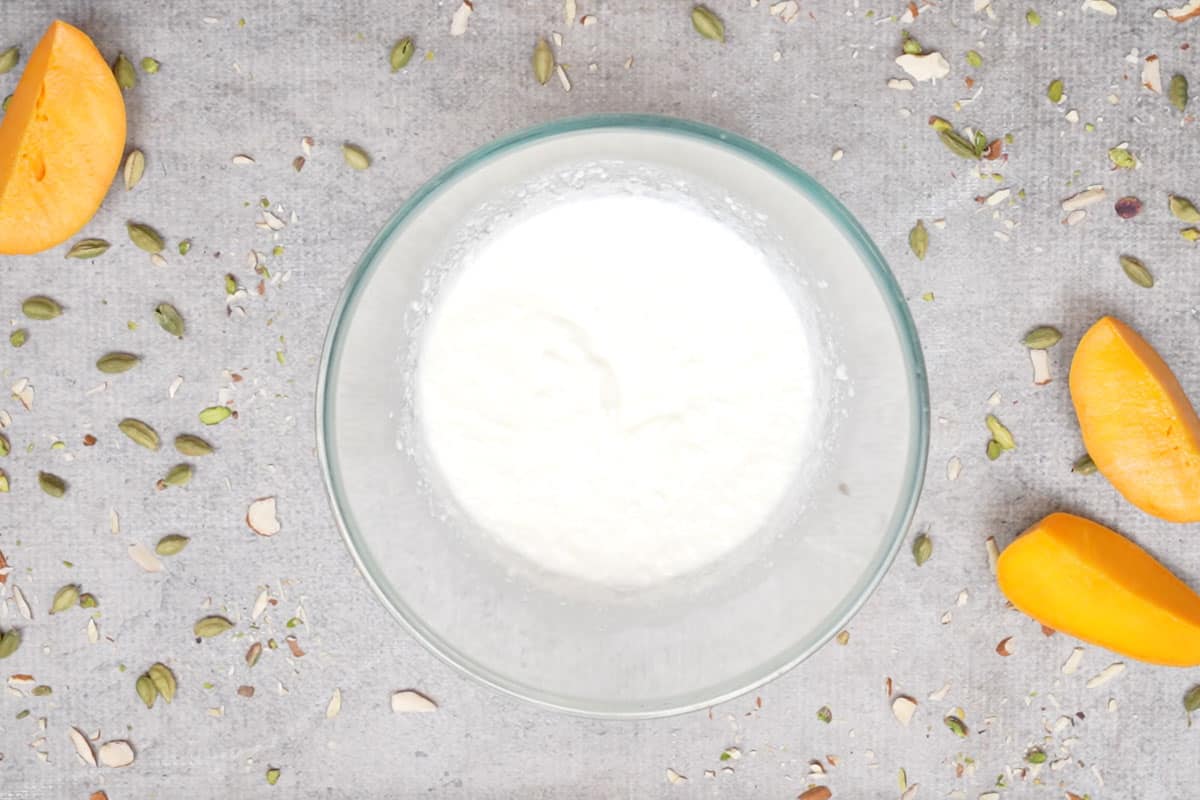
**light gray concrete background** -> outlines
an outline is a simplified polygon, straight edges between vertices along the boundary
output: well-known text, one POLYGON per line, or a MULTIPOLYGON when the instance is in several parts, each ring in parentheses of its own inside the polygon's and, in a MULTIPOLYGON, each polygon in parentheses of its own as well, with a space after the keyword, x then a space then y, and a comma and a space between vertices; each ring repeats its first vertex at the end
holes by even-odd
MULTIPOLYGON (((107 56, 158 57, 163 67, 127 94, 130 145, 146 152, 146 178, 131 193, 116 185, 84 235, 108 238, 115 247, 93 263, 63 260, 64 246, 34 257, 0 258, 0 317, 31 330, 22 350, 0 342, 0 372, 5 388, 26 377, 36 389, 32 412, 2 393, 15 453, 0 461, 13 486, 0 500, 0 549, 11 563, 0 625, 22 628, 26 644, 0 667, 54 688, 49 697, 14 687, 0 697, 0 797, 81 799, 102 788, 111 800, 190 797, 793 798, 811 783, 827 783, 836 798, 898 798, 901 767, 922 798, 967 797, 1177 798, 1195 795, 1200 728, 1189 729, 1180 698, 1200 673, 1133 664, 1099 689, 1084 684, 1118 657, 1090 646, 1076 675, 1059 671, 1075 644, 1006 609, 988 571, 985 537, 1004 543, 1042 514, 1060 508, 1083 512, 1132 535, 1195 585, 1200 585, 1197 527, 1156 522, 1127 505, 1102 479, 1073 477, 1068 467, 1081 450, 1065 381, 1068 358, 1085 327, 1102 313, 1118 313, 1157 345, 1190 390, 1200 391, 1196 255, 1166 211, 1167 192, 1200 195, 1197 125, 1140 85, 1140 56, 1159 54, 1164 76, 1196 70, 1195 26, 1152 17, 1156 4, 1118 0, 1116 17, 1071 2, 993 0, 994 17, 968 0, 938 2, 905 26, 899 0, 803 0, 791 25, 744 0, 710 0, 729 28, 724 47, 694 34, 686 2, 579 0, 576 23, 565 25, 561 0, 478 0, 465 36, 448 35, 455 2, 93 2, 6 0, 0 18, 0 48, 19 43, 24 59, 54 16, 83 27, 107 56), (548 119, 599 111, 653 112, 695 118, 754 138, 814 174, 850 207, 886 254, 910 299, 928 363, 934 420, 929 473, 915 525, 934 539, 934 557, 918 570, 906 549, 849 630, 851 635, 754 695, 684 717, 639 723, 586 721, 539 711, 463 679, 408 638, 355 573, 326 503, 314 447, 313 399, 323 334, 336 299, 363 246, 405 197, 440 168, 493 138, 548 119), (141 452, 115 430, 120 417, 139 416, 165 432, 195 429, 197 411, 233 399, 240 416, 207 432, 220 449, 185 490, 153 491, 174 454, 141 452), (945 150, 925 123, 932 113, 1012 140, 993 180, 945 150), (953 65, 947 80, 908 92, 889 89, 903 26, 953 65), (88 768, 73 753, 66 728, 131 740, 138 760, 126 769, 88 768), (277 238, 285 253, 266 262, 289 279, 241 302, 246 316, 227 316, 223 275, 255 289, 246 251, 270 251, 277 238), (1055 382, 1035 388, 1020 337, 1033 324, 1057 324, 1066 338, 1051 354, 1055 382), (573 89, 534 83, 528 61, 536 37, 560 31, 573 89), (134 676, 158 659, 172 665, 181 686, 175 704, 147 711, 134 695, 134 676), (46 615, 54 590, 72 581, 98 596, 99 643, 87 642, 87 611, 46 615), (176 531, 193 540, 159 575, 140 571, 125 551, 176 531), (125 219, 149 222, 170 239, 166 266, 155 267, 124 238, 125 219), (96 394, 95 357, 110 348, 141 352, 145 363, 96 394), (275 494, 284 530, 269 540, 252 535, 242 520, 248 501, 275 494), (1103 183, 1111 195, 1076 226, 1063 226, 1060 200, 1091 183, 1103 183), (992 464, 983 457, 991 394, 1020 447, 992 464), (226 610, 244 635, 194 643, 190 625, 209 610, 226 610), (68 313, 49 324, 19 320, 19 300, 37 292, 60 299, 68 313), (435 714, 393 715, 388 694, 413 686, 439 701, 435 714), (151 309, 166 299, 186 314, 189 335, 177 342, 156 327, 151 309), (1119 252, 1138 254, 1158 278, 1153 290, 1134 287, 1117 266, 1119 252), (277 237, 255 227, 261 197, 297 216, 277 237), (908 728, 891 715, 886 679, 921 703, 908 728), (392 42, 414 35, 419 55, 397 75, 385 63, 392 42), (915 261, 905 240, 917 217, 931 229, 928 260, 915 261), (366 173, 347 170, 338 149, 350 139, 375 159, 366 173), (1142 162, 1136 171, 1112 171, 1105 151, 1125 141, 1142 162), (40 468, 69 480, 68 497, 55 501, 35 488, 40 468), (1131 222, 1117 218, 1111 199, 1137 194, 1146 210, 1131 222), (253 670, 241 658, 250 641, 278 639, 253 670), (1056 764, 1020 774, 1026 749, 1036 745, 1056 764), (264 586, 278 602, 251 628, 251 608, 264 586), (971 735, 958 740, 941 721, 960 706, 971 735), (290 167, 305 135, 316 143, 302 173, 290 167), (1013 201, 982 208, 975 198, 1009 187, 1013 201), (1067 100, 1053 107, 1045 86, 1063 77, 1067 100), (32 604, 32 622, 20 617, 13 586, 32 604), (294 659, 282 642, 292 632, 307 655, 294 659), (335 688, 344 702, 336 719, 324 714, 335 688), (945 464, 957 455, 963 474, 949 482, 945 464), (1011 635, 1013 655, 1001 658, 995 645, 1011 635), (185 236, 195 243, 185 258, 173 249, 185 236), (1043 17, 1039 28, 1024 21, 1030 5, 1043 17), (737 746, 742 758, 721 762, 722 749, 737 746), (964 60, 971 48, 984 57, 978 70, 964 60), (176 374, 185 380, 172 400, 166 390, 176 374), (265 782, 268 766, 282 770, 276 787, 265 782), (669 784, 668 767, 689 779, 669 784)), ((16 86, 17 70, 0 78, 0 95, 16 86)))

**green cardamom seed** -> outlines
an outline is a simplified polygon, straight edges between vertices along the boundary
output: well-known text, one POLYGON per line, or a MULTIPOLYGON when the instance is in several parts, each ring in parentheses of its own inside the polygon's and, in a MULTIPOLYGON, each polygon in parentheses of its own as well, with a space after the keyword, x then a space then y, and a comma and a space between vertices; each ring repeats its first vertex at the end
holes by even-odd
POLYGON ((1033 748, 1027 752, 1025 759, 1028 763, 1035 764, 1041 764, 1046 762, 1047 756, 1045 752, 1039 748, 1033 748))
POLYGON ((51 686, 47 685, 37 685, 30 691, 33 696, 43 697, 52 695, 53 691, 51 686))
POLYGON ((816 715, 817 719, 823 723, 828 724, 832 722, 832 714, 831 709, 827 706, 823 706, 817 710, 816 715))
POLYGON ((968 731, 966 725, 958 718, 952 715, 949 715, 944 718, 944 723, 950 731, 960 738, 964 738, 968 736, 968 731))
POLYGON ((0 659, 5 659, 12 655, 19 649, 22 639, 20 632, 16 629, 12 629, 6 632, 0 633, 0 659))
POLYGON ((8 493, 10 490, 10 486, 8 477, 4 470, 0 469, 0 493, 8 493))
POLYGON ((1173 216, 1184 222, 1191 223, 1200 222, 1200 212, 1192 202, 1186 198, 1171 194, 1168 199, 1169 209, 1173 216))
POLYGON ((1113 147, 1108 152, 1108 156, 1115 167, 1122 169, 1133 169, 1137 164, 1136 158, 1126 147, 1113 147))
POLYGON ((145 156, 138 148, 130 151, 125 160, 123 171, 124 184, 127 191, 132 190, 140 181, 144 175, 145 167, 145 156))
POLYGON ((1054 79, 1049 85, 1047 91, 1047 96, 1050 101, 1055 104, 1059 104, 1062 100, 1064 95, 1064 83, 1062 79, 1054 79))
POLYGON ((60 588, 54 595, 49 614, 61 613, 77 605, 80 595, 80 587, 76 584, 69 584, 60 588))
POLYGON ((140 358, 136 355, 124 352, 110 352, 99 358, 96 363, 98 370, 107 374, 119 374, 130 370, 140 362, 140 358))
POLYGON ((979 161, 979 154, 972 143, 966 139, 963 135, 952 129, 943 129, 938 131, 939 137, 944 145, 953 153, 965 159, 979 161))
POLYGON ((1179 230, 1181 237, 1190 242, 1197 242, 1200 238, 1200 228, 1190 227, 1179 230))
POLYGON ((6 435, 0 432, 0 457, 7 456, 11 451, 11 446, 10 441, 6 435))
POLYGON ((1089 475, 1097 472, 1097 467, 1090 455, 1085 453, 1074 462, 1071 469, 1072 473, 1083 475, 1089 475))
POLYGON ((17 64, 19 60, 19 47, 13 46, 0 53, 0 74, 5 74, 11 71, 17 64))
POLYGON ((190 481, 192 477, 192 467, 188 464, 178 464, 171 468, 162 480, 165 485, 180 487, 186 486, 190 481))
POLYGON ((924 533, 920 533, 913 542, 912 551, 916 565, 919 567, 929 560, 932 554, 933 546, 932 540, 924 533))
POLYGON ((148 673, 144 673, 136 679, 135 688, 138 696, 149 710, 153 708, 158 692, 148 673))
POLYGON ((691 20, 694 28, 702 37, 723 43, 725 39, 725 27, 721 19, 713 12, 704 5, 695 5, 691 13, 691 20))
POLYGON ((269 767, 266 772, 266 782, 273 787, 277 782, 281 775, 281 769, 274 767, 269 767))
POLYGON ((197 436, 189 434, 181 434, 176 436, 174 444, 176 450, 183 455, 195 457, 209 455, 214 452, 213 447, 205 440, 197 436))
POLYGON ((925 52, 923 46, 906 30, 902 32, 902 50, 904 54, 915 55, 921 55, 925 52))
POLYGON ((158 232, 149 226, 140 223, 126 222, 129 239, 139 248, 151 254, 158 254, 165 248, 164 240, 158 232))
POLYGON ((232 415, 232 411, 226 406, 213 406, 204 409, 199 414, 199 420, 206 425, 215 425, 227 419, 232 415))
POLYGON ((544 38, 539 38, 534 49, 532 59, 532 65, 535 77, 539 84, 544 85, 549 81, 552 75, 554 66, 554 57, 549 44, 544 38))
POLYGON ((222 616, 216 615, 211 615, 198 620, 194 625, 193 630, 195 635, 202 638, 211 638, 219 635, 234 627, 234 623, 222 616))
POLYGON ((154 548, 157 555, 164 556, 171 556, 176 555, 182 551, 187 546, 190 541, 189 537, 178 534, 170 534, 161 538, 154 548))
POLYGON ((1029 349, 1048 349, 1052 347, 1060 341, 1062 337, 1061 333, 1053 327, 1049 326, 1039 326, 1029 331, 1021 342, 1029 349))
POLYGON ((43 321, 53 319, 64 313, 61 305, 51 298, 39 295, 28 298, 22 304, 22 311, 25 316, 30 319, 43 321))
POLYGON ((160 445, 160 438, 156 431, 148 425, 140 420, 126 417, 117 424, 120 431, 137 444, 147 449, 154 451, 158 450, 160 445))
POLYGON ((189 239, 183 239, 178 244, 178 251, 181 256, 186 256, 192 247, 192 241, 189 239))
POLYGON ((137 77, 133 65, 125 55, 124 53, 119 53, 117 58, 112 65, 112 70, 118 86, 123 90, 128 90, 134 88, 137 83, 137 77))
POLYGON ((227 295, 232 295, 236 293, 238 289, 236 278, 231 274, 226 274, 224 281, 224 287, 227 295))
POLYGON ((60 477, 51 473, 43 472, 38 472, 38 482, 40 487, 46 494, 59 499, 65 495, 67 487, 66 482, 60 477))
POLYGON ((98 607, 98 602, 94 595, 90 593, 84 593, 79 596, 79 607, 86 609, 90 609, 98 607))
POLYGON ((1154 285, 1154 278, 1143 262, 1134 257, 1126 255, 1119 256, 1119 262, 1126 275, 1132 282, 1144 288, 1152 288, 1154 285))
POLYGON ((26 329, 16 329, 9 336, 10 345, 15 348, 21 348, 26 342, 28 337, 28 333, 26 329))
POLYGON ((80 259, 93 259, 105 253, 110 248, 110 243, 104 239, 94 238, 88 238, 76 242, 67 252, 66 257, 80 259))
MULTIPOLYGON (((1185 694, 1183 700, 1184 708, 1189 714, 1194 711, 1200 709, 1200 685, 1196 685, 1189 689, 1185 694)), ((4 654, 0 654, 1 659, 4 654)))
POLYGON ((173 700, 177 689, 176 679, 172 671, 161 662, 157 662, 148 669, 147 674, 157 692, 169 705, 173 700))
POLYGON ((974 68, 977 69, 981 68, 983 64, 983 58, 976 50, 969 50, 966 55, 966 59, 969 65, 974 68))
POLYGON ((1033 9, 1029 9, 1026 13, 1026 22, 1031 27, 1036 27, 1040 25, 1042 20, 1039 13, 1033 9))
POLYGON ((152 57, 142 57, 140 64, 143 71, 148 74, 156 74, 159 70, 160 62, 152 57))
POLYGON ((1001 423, 995 415, 989 414, 985 419, 985 423, 995 442, 1005 451, 1016 449, 1015 439, 1009 429, 1001 423))
POLYGON ((5 96, 2 102, 0 102, 0 112, 6 112, 12 99, 13 95, 10 94, 5 96))
POLYGON ((160 303, 155 308, 154 313, 157 321, 162 329, 172 335, 180 338, 184 335, 185 327, 184 320, 176 308, 172 305, 168 303, 160 303))
POLYGON ((1172 105, 1182 112, 1186 108, 1189 98, 1189 87, 1188 82, 1185 76, 1181 74, 1174 74, 1170 81, 1168 89, 1168 98, 1172 105))
POLYGON ((908 239, 911 251, 918 260, 924 260, 927 251, 929 239, 928 232, 922 220, 918 220, 909 233, 908 239))
POLYGON ((389 54, 389 62, 393 73, 398 71, 407 65, 411 59, 415 50, 414 44, 411 37, 404 37, 395 43, 389 54))
POLYGON ((350 143, 344 143, 342 149, 344 159, 347 164, 354 169, 360 171, 365 170, 370 166, 371 162, 369 156, 361 147, 350 143))
POLYGON ((1004 452, 1004 448, 994 438, 988 441, 985 452, 988 459, 992 461, 996 460, 1004 452))

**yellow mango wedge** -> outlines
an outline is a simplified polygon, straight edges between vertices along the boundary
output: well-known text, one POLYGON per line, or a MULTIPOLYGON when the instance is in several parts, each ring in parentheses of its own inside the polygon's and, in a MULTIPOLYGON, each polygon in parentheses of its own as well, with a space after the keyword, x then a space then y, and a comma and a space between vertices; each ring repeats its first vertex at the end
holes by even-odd
POLYGON ((1084 334, 1074 354, 1069 377, 1070 391, 1080 425, 1084 446, 1099 470, 1126 499, 1140 509, 1159 518, 1176 522, 1200 522, 1200 420, 1171 369, 1148 343, 1125 323, 1107 315, 1099 320, 1084 334))
POLYGON ((997 579, 1002 591, 1015 607, 1042 624, 1127 657, 1155 664, 1174 666, 1200 666, 1200 597, 1142 548, 1120 534, 1090 520, 1065 513, 1053 513, 1029 528, 1002 552, 997 563, 997 579))

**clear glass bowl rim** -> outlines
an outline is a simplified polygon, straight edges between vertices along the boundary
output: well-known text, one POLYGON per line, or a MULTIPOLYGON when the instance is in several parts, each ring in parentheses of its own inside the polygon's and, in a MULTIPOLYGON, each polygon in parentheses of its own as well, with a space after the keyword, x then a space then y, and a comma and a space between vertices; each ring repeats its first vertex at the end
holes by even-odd
POLYGON ((492 141, 455 161, 415 191, 391 217, 364 252, 344 286, 327 331, 319 370, 315 409, 318 454, 327 495, 337 526, 356 564, 376 596, 413 637, 438 658, 474 680, 506 694, 551 710, 597 719, 645 719, 672 716, 707 708, 745 694, 788 672, 826 644, 855 615, 877 587, 898 553, 913 518, 924 479, 929 441, 929 401, 923 354, 907 302, 886 261, 863 227, 835 197, 808 174, 774 152, 746 138, 703 123, 659 115, 615 113, 583 116, 546 122, 492 141), (342 335, 359 293, 377 266, 377 256, 393 235, 425 201, 457 177, 511 149, 565 134, 604 129, 627 129, 662 132, 699 139, 735 151, 795 186, 824 212, 853 245, 892 314, 906 362, 909 394, 913 407, 904 492, 887 526, 890 543, 873 566, 873 571, 861 594, 846 605, 842 614, 808 643, 796 643, 782 665, 768 668, 742 687, 714 696, 703 696, 677 706, 650 710, 598 710, 574 704, 571 699, 537 695, 477 667, 470 657, 448 646, 387 593, 388 580, 379 571, 353 526, 337 469, 330 457, 333 405, 332 381, 342 354, 342 335))

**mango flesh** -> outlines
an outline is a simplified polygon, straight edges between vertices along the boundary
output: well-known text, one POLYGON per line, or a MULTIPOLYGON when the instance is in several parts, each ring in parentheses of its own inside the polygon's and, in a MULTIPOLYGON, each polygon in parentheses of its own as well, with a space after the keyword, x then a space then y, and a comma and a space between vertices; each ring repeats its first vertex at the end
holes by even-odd
POLYGON ((1069 383, 1085 447, 1098 469, 1129 502, 1151 515, 1174 522, 1200 522, 1200 420, 1172 371, 1150 345, 1125 323, 1107 315, 1095 323, 1083 336, 1072 360, 1069 383))
POLYGON ((1045 625, 1127 657, 1156 664, 1175 666, 1200 666, 1200 597, 1143 549, 1120 534, 1087 519, 1064 513, 1054 513, 1032 526, 1002 552, 997 563, 997 578, 1002 591, 1016 608, 1045 625))
POLYGON ((0 124, 0 254, 30 254, 56 246, 76 234, 98 209, 118 169, 125 145, 126 125, 124 101, 111 70, 87 35, 62 21, 54 21, 35 48, 0 124))

